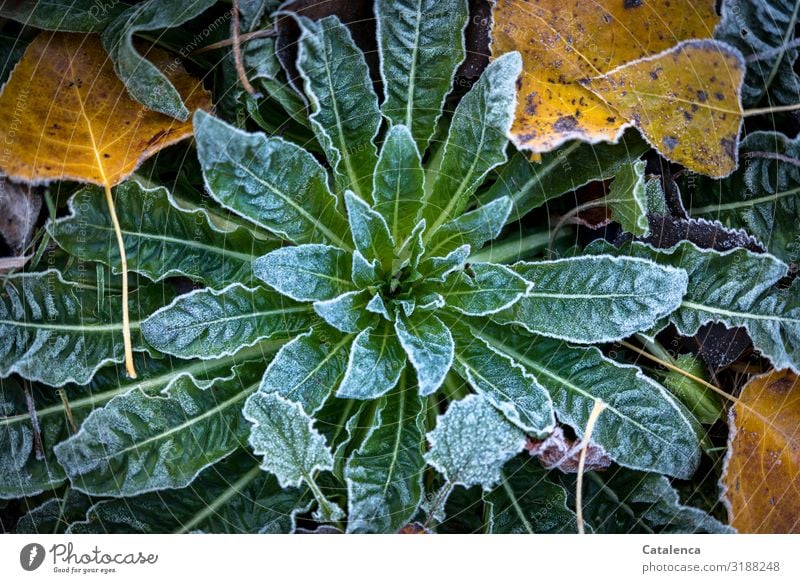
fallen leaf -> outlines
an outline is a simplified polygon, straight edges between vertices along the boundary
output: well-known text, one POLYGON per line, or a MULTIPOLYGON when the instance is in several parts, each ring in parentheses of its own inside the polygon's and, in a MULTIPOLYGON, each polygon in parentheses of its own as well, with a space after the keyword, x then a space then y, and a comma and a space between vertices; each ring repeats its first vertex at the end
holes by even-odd
MULTIPOLYGON (((149 110, 129 97, 124 85, 117 77, 98 36, 66 33, 41 33, 29 46, 0 95, 0 139, 7 147, 7 155, 0 160, 0 170, 13 179, 31 183, 43 183, 58 180, 70 180, 113 186, 129 176, 143 160, 158 151, 191 135, 192 125, 149 110)), ((154 49, 147 55, 160 69, 165 70, 191 109, 210 109, 210 96, 199 81, 188 75, 167 53, 154 49)))
MULTIPOLYGON (((68 33, 42 33, 31 42, 0 94, 0 139, 5 145, 4 155, 0 160, 0 171, 13 179, 35 184, 59 180, 74 180, 103 186, 116 231, 122 266, 123 334, 128 375, 135 379, 128 312, 127 265, 122 237, 115 212, 111 187, 130 175, 143 160, 158 151, 191 135, 193 130, 191 119, 184 123, 148 109, 132 99, 115 73, 98 36, 68 33)), ((187 74, 178 60, 154 48, 148 54, 152 63, 165 73, 180 94, 189 109, 211 109, 210 96, 200 82, 187 74)))
MULTIPOLYGON (((580 455, 583 445, 581 441, 567 438, 561 427, 556 427, 552 434, 542 441, 529 439, 525 447, 532 457, 537 457, 544 468, 549 470, 558 469, 565 473, 578 473, 580 455)), ((611 459, 602 447, 595 443, 590 441, 587 448, 584 471, 593 471, 608 468, 611 463, 611 459)))
POLYGON ((728 448, 722 480, 723 498, 729 510, 730 524, 742 533, 800 533, 800 417, 800 383, 797 376, 787 370, 771 372, 754 378, 744 387, 739 400, 730 411, 728 448))
POLYGON ((42 206, 42 195, 38 190, 31 187, 10 182, 4 177, 0 175, 0 236, 15 255, 22 252, 30 241, 42 206))
POLYGON ((694 171, 718 178, 731 174, 738 166, 738 140, 743 118, 740 96, 745 64, 740 54, 720 41, 705 40, 701 41, 686 41, 660 54, 624 65, 601 77, 584 80, 583 84, 638 128, 647 141, 666 158, 694 171))
POLYGON ((534 0, 498 0, 495 8, 492 47, 493 57, 517 49, 523 54, 524 72, 520 80, 516 116, 510 135, 518 147, 540 153, 550 151, 568 140, 577 139, 591 143, 618 141, 625 128, 634 124, 664 156, 693 170, 723 177, 735 168, 735 149, 741 117, 739 100, 743 63, 739 52, 717 41, 679 44, 690 39, 710 37, 718 20, 712 0, 622 0, 600 4, 589 0, 534 0), (695 163, 689 145, 701 145, 701 158, 695 163), (707 59, 713 46, 716 59, 707 59), (728 141, 733 128, 736 134, 732 141, 728 141), (722 91, 723 100, 714 99, 722 91), (631 84, 639 91, 629 91, 631 84))

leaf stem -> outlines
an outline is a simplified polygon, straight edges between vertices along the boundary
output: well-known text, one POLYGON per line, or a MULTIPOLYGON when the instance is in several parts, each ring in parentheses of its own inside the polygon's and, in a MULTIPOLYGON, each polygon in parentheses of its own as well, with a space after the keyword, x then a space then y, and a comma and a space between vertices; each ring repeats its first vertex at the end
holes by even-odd
POLYGON ((256 93, 249 81, 244 67, 242 58, 239 34, 240 23, 239 22, 239 4, 238 0, 233 0, 231 33, 232 35, 232 50, 237 74, 242 85, 249 95, 254 96, 256 93))
POLYGON ((603 401, 599 399, 595 399, 594 405, 587 421, 583 437, 576 480, 576 514, 578 534, 585 534, 583 514, 583 479, 586 456, 596 422, 602 412, 607 408, 607 404, 603 401))
POLYGON ((571 220, 582 211, 601 206, 606 206, 606 202, 605 198, 601 198, 584 203, 575 207, 563 215, 551 232, 548 242, 546 257, 551 259, 552 253, 552 249, 559 232, 566 223, 571 220))
MULTIPOLYGON (((550 232, 540 232, 531 234, 510 240, 501 242, 496 245, 489 245, 479 250, 471 256, 468 261, 471 263, 483 262, 496 263, 505 263, 514 262, 530 256, 547 247, 550 237, 550 232)), ((557 240, 567 237, 569 233, 565 231, 561 231, 556 238, 557 240)))
POLYGON ((770 114, 800 110, 800 103, 780 106, 773 106, 760 108, 748 109, 743 111, 743 116, 748 117, 765 114, 770 114))
POLYGON ((117 215, 110 185, 106 181, 104 185, 105 196, 116 236, 121 264, 122 288, 122 298, 123 336, 126 371, 130 379, 137 379, 133 358, 129 310, 129 292, 127 259, 124 242, 120 225, 117 215))

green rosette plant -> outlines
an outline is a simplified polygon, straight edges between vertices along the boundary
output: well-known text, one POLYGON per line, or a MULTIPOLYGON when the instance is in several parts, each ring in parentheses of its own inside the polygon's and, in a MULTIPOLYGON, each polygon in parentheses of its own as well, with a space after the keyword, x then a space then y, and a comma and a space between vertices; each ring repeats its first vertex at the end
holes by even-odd
MULTIPOLYGON (((644 180, 643 145, 573 146, 534 165, 508 144, 521 61, 515 52, 494 59, 461 98, 450 93, 465 52, 466 1, 451 2, 444 11, 433 1, 377 0, 375 6, 380 98, 364 55, 336 16, 314 21, 296 14, 298 91, 282 77, 273 39, 259 39, 244 53, 271 105, 291 112, 294 131, 281 136, 239 128, 227 111, 194 114, 197 158, 208 198, 134 179, 115 189, 131 270, 140 276, 132 288, 131 310, 139 380, 128 379, 106 364, 122 362, 118 277, 120 263, 108 218, 96 207, 97 189, 83 188, 70 199, 70 215, 48 223, 48 232, 62 249, 52 270, 9 277, 0 307, 0 372, 5 378, 2 391, 0 498, 44 497, 22 522, 23 529, 46 526, 56 510, 71 532, 290 532, 301 524, 328 524, 349 532, 394 532, 415 521, 430 529, 496 532, 575 532, 574 474, 545 469, 524 450, 564 429, 579 443, 585 436, 616 471, 607 481, 592 472, 583 513, 587 530, 726 531, 707 511, 684 505, 669 478, 691 479, 702 458, 702 426, 681 400, 608 345, 637 334, 648 339, 670 324, 688 336, 710 321, 748 328, 759 351, 779 365, 797 368, 800 347, 796 296, 773 285, 786 274, 786 265, 766 252, 704 250, 687 241, 665 251, 635 240, 617 248, 602 241, 554 260, 523 260, 533 239, 518 233, 523 215, 591 180, 617 175, 606 200, 615 220, 636 236, 648 234, 647 213, 664 207, 663 194, 644 180), (196 289, 177 295, 166 283, 176 275, 193 281, 196 289), (481 524, 447 525, 480 504, 481 524), (25 379, 38 404, 31 414, 19 378, 25 379), (575 173, 564 177, 557 164, 568 156, 575 173), (96 262, 90 271, 75 266, 74 259, 96 262), (585 435, 597 403, 605 407, 585 435)), ((254 97, 237 96, 265 129, 271 127, 254 97)))

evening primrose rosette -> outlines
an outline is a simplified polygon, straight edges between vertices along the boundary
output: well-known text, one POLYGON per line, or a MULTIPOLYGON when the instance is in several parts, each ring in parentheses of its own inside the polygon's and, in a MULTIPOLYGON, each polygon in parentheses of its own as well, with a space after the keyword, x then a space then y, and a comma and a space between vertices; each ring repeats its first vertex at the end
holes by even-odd
POLYGON ((326 167, 299 144, 260 133, 247 133, 201 111, 194 118, 197 148, 208 193, 218 204, 283 241, 283 245, 257 258, 252 265, 253 280, 195 291, 180 297, 142 323, 143 336, 156 350, 184 359, 220 360, 268 339, 282 343, 244 402, 243 415, 250 424, 249 445, 281 487, 310 491, 317 521, 346 522, 349 531, 393 531, 415 517, 423 502, 426 464, 438 470, 447 493, 456 485, 481 485, 487 492, 504 479, 502 466, 524 448, 526 437, 543 438, 559 419, 581 436, 596 400, 608 404, 591 437, 619 465, 686 478, 693 473, 700 455, 695 427, 685 409, 637 368, 619 364, 587 344, 611 342, 649 328, 679 307, 688 283, 685 271, 640 258, 601 255, 507 265, 470 259, 509 223, 513 201, 505 196, 477 206, 473 196, 492 170, 505 162, 521 60, 516 52, 494 59, 450 114, 440 119, 457 68, 464 56, 463 30, 468 14, 464 1, 426 20, 414 2, 377 1, 376 9, 384 97, 380 105, 364 58, 347 29, 334 16, 315 21, 296 16, 301 31, 297 64, 311 112, 309 122, 328 162, 326 167), (438 122, 450 120, 444 143, 431 143, 438 122))

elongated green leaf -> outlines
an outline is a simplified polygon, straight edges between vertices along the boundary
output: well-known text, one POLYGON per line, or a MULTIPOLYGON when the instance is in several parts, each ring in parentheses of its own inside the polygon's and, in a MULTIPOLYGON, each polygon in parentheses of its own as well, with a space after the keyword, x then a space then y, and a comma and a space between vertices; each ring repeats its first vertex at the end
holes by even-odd
POLYGON ((248 427, 240 413, 246 398, 257 389, 260 368, 243 365, 237 369, 232 377, 215 382, 209 388, 201 388, 189 376, 180 376, 166 388, 164 396, 149 396, 138 390, 113 398, 107 405, 92 412, 83 423, 78 433, 54 447, 56 455, 74 487, 91 495, 130 496, 156 490, 182 488, 190 484, 203 469, 233 452, 246 437, 248 427))
POLYGON ((522 67, 520 53, 507 53, 491 62, 479 79, 457 106, 451 123, 443 157, 430 193, 426 199, 423 212, 429 226, 426 236, 427 241, 443 223, 456 217, 462 212, 471 196, 490 170, 506 161, 507 133, 513 121, 516 89, 515 84, 522 67))
POLYGON ((638 236, 646 236, 649 231, 647 216, 648 211, 644 176, 645 162, 637 161, 632 163, 622 165, 611 184, 609 192, 604 200, 611 213, 612 219, 620 224, 624 230, 638 236))
POLYGON ((494 314, 510 307, 531 290, 533 286, 511 269, 502 265, 487 263, 475 263, 470 265, 469 270, 455 272, 439 287, 447 306, 460 313, 475 316, 494 314))
POLYGON ((313 426, 313 419, 305 413, 299 403, 294 403, 275 393, 257 392, 247 399, 243 414, 252 424, 250 443, 255 454, 263 457, 261 468, 276 476, 282 487, 298 487, 304 482, 309 485, 314 485, 313 476, 319 471, 333 470, 333 456, 324 438, 313 426))
MULTIPOLYGON (((276 53, 276 38, 255 38, 249 40, 243 47, 242 56, 248 80, 256 87, 260 87, 266 94, 279 103, 288 114, 296 121, 306 126, 308 125, 305 100, 288 81, 283 71, 276 53)), ((240 12, 243 4, 240 2, 240 12)))
POLYGON ((351 249, 346 219, 337 208, 337 200, 328 190, 326 172, 310 154, 301 148, 278 137, 269 138, 263 134, 248 134, 199 110, 194 117, 195 137, 206 186, 212 197, 223 206, 264 228, 295 243, 332 243, 344 249, 351 249))
POLYGON ((346 191, 344 195, 352 237, 358 251, 369 261, 376 260, 385 266, 391 267, 395 242, 390 234, 385 219, 368 205, 365 201, 359 198, 350 191, 346 191))
POLYGON ((374 174, 373 191, 374 208, 385 220, 395 243, 400 243, 406 240, 413 230, 422 202, 422 194, 424 190, 424 176, 419 153, 407 125, 394 125, 387 133, 374 174))
POLYGON ((511 211, 512 205, 510 198, 503 197, 490 202, 443 225, 434 235, 426 255, 433 257, 440 257, 445 256, 465 244, 469 245, 473 253, 479 250, 485 243, 494 239, 498 236, 511 211))
POLYGON ((413 388, 409 387, 405 381, 405 374, 397 389, 379 401, 373 423, 362 444, 346 462, 345 475, 348 491, 348 532, 395 532, 413 517, 422 500, 422 479, 425 462, 423 455, 423 436, 424 402, 413 388))
POLYGON ((50 388, 32 384, 30 390, 36 410, 36 420, 42 440, 41 455, 37 454, 32 418, 25 400, 23 389, 12 379, 0 380, 0 409, 0 499, 34 495, 57 486, 67 479, 53 452, 53 447, 73 434, 92 410, 103 406, 114 398, 134 390, 150 395, 157 395, 179 376, 190 376, 198 386, 206 388, 216 379, 230 376, 232 366, 238 362, 262 362, 279 348, 279 343, 265 342, 243 350, 236 355, 215 360, 174 362, 152 359, 144 353, 137 353, 134 357, 139 378, 132 380, 127 377, 123 367, 107 367, 99 370, 87 387, 67 386, 62 394, 50 388))
POLYGON ((257 277, 284 295, 299 301, 312 301, 332 299, 353 289, 351 273, 352 261, 349 254, 335 247, 316 244, 309 244, 278 249, 256 260, 253 266, 253 271, 257 277))
POLYGON ((139 533, 152 534, 198 532, 241 534, 250 533, 288 533, 294 531, 296 514, 305 511, 313 499, 305 489, 282 489, 274 477, 262 471, 247 453, 237 452, 228 458, 204 470, 189 488, 145 494, 138 496, 100 501, 90 508, 83 520, 75 522, 69 528, 69 534, 139 533))
POLYGON ((611 473, 594 473, 589 480, 585 480, 584 515, 596 532, 653 532, 694 534, 701 533, 722 534, 736 532, 730 527, 726 526, 702 509, 684 505, 680 500, 677 492, 666 477, 657 474, 637 472, 625 469, 617 469, 611 473))
POLYGON ((417 373, 420 394, 424 396, 432 394, 437 391, 443 382, 453 362, 454 344, 450 329, 437 317, 421 311, 409 317, 398 317, 395 326, 397 337, 417 373))
POLYGON ((794 0, 771 0, 744 2, 736 0, 723 0, 721 8, 722 19, 715 30, 715 37, 739 49, 748 62, 742 91, 742 103, 746 106, 755 106, 768 94, 770 104, 793 104, 797 102, 800 79, 793 68, 798 56, 797 47, 791 45, 800 13, 800 5, 794 0))
POLYGON ((394 331, 389 323, 382 323, 378 328, 368 328, 359 333, 354 340, 350 353, 347 367, 336 397, 367 400, 378 398, 395 387, 406 365, 406 355, 394 331))
POLYGON ((686 290, 687 276, 684 270, 658 265, 650 261, 635 258, 606 256, 602 257, 579 257, 561 260, 529 263, 521 262, 514 265, 514 271, 533 284, 534 289, 510 308, 493 316, 499 323, 517 323, 532 332, 579 343, 591 343, 615 341, 650 327, 659 319, 677 309, 686 290))
POLYGON ((730 228, 742 228, 762 242, 766 249, 780 259, 787 262, 800 262, 800 206, 800 138, 791 139, 778 132, 753 132, 740 144, 740 154, 746 161, 736 173, 721 182, 700 178, 690 191, 692 200, 686 200, 691 216, 717 220, 730 228))
POLYGON ((367 261, 359 251, 354 250, 352 260, 352 281, 358 289, 364 289, 376 283, 380 280, 380 269, 377 260, 367 261))
POLYGON ((533 461, 512 460, 504 470, 501 484, 483 498, 488 505, 487 534, 535 534, 575 533, 577 529, 576 516, 567 506, 567 494, 564 488, 550 479, 545 471, 533 461))
POLYGON ((310 122, 315 133, 337 175, 337 181, 342 191, 348 188, 365 200, 369 200, 373 172, 378 158, 373 141, 381 122, 381 117, 364 55, 355 44, 349 31, 334 15, 315 21, 297 15, 296 19, 301 31, 298 47, 297 67, 304 81, 305 92, 311 104, 310 122))
POLYGON ((296 338, 282 347, 270 364, 264 374, 259 391, 266 393, 277 393, 292 402, 299 403, 308 414, 312 414, 319 410, 339 382, 347 365, 347 351, 352 341, 352 335, 340 336, 315 328, 296 338))
POLYGON ((552 400, 544 387, 513 358, 495 349, 483 339, 474 337, 468 327, 461 325, 454 325, 456 344, 454 362, 454 368, 477 392, 481 394, 511 422, 527 433, 542 436, 552 431, 555 423, 552 400))
POLYGON ((691 336, 706 322, 721 322, 730 327, 745 327, 756 348, 772 361, 776 369, 788 367, 800 372, 800 283, 796 279, 788 289, 781 289, 775 286, 788 272, 787 266, 770 254, 757 254, 741 248, 725 252, 699 248, 690 242, 686 241, 668 250, 658 250, 641 243, 628 244, 623 251, 615 251, 612 246, 593 245, 586 251, 619 252, 654 260, 661 264, 679 267, 688 273, 688 290, 678 309, 669 317, 682 335, 691 336))
POLYGON ((572 426, 578 435, 582 436, 591 411, 598 398, 608 406, 598 418, 591 438, 617 462, 630 468, 661 472, 686 479, 694 473, 700 457, 699 443, 689 413, 662 386, 642 374, 637 367, 619 364, 607 358, 596 348, 572 347, 563 342, 543 337, 533 337, 489 324, 471 325, 472 333, 525 367, 550 394, 559 420, 572 426))
POLYGON ((438 417, 436 428, 426 435, 431 446, 424 459, 446 477, 449 484, 467 486, 479 485, 486 491, 502 480, 502 469, 504 464, 523 449, 525 442, 525 434, 504 418, 484 396, 470 395, 462 399, 451 403, 446 413, 438 417))
POLYGON ((142 325, 142 331, 149 344, 162 352, 183 358, 195 358, 208 359, 232 354, 263 339, 274 338, 287 338, 309 327, 313 313, 310 306, 297 303, 275 292, 258 287, 251 289, 239 284, 232 284, 220 291, 211 289, 197 290, 178 298, 171 304, 154 313, 142 325))
POLYGON ((375 317, 370 314, 367 307, 371 300, 371 296, 369 290, 346 292, 330 300, 318 301, 313 304, 314 311, 329 324, 341 332, 350 333, 357 333, 374 323, 375 317))
POLYGON ((470 245, 464 244, 449 253, 444 257, 431 257, 426 259, 421 262, 419 269, 427 281, 443 283, 448 275, 464 267, 470 255, 470 245))
MULTIPOLYGON (((41 382, 57 387, 72 382, 86 384, 101 365, 124 360, 122 339, 121 302, 116 295, 101 301, 95 288, 81 284, 66 282, 55 269, 40 273, 23 274, 9 277, 5 286, 0 292, 0 378, 16 373, 27 379, 41 382)), ((134 350, 141 349, 143 343, 139 332, 143 317, 161 305, 164 299, 161 291, 155 288, 140 288, 131 294, 130 308, 134 350)))
POLYGON ((410 129, 420 152, 425 152, 443 107, 445 98, 451 88, 454 74, 465 56, 464 33, 469 14, 466 0, 457 0, 444 7, 435 0, 378 0, 375 5, 382 74, 385 94, 382 111, 393 125, 403 124, 410 129))
MULTIPOLYGON (((140 273, 155 281, 172 276, 183 276, 212 285, 222 286, 235 282, 249 283, 253 281, 251 265, 254 259, 279 246, 280 242, 258 239, 242 227, 224 230, 215 225, 205 210, 184 211, 176 204, 165 188, 145 189, 135 181, 127 181, 115 189, 115 202, 123 234, 129 269, 140 273)), ((69 201, 70 215, 49 224, 48 230, 61 247, 77 258, 99 262, 112 266, 115 273, 121 273, 121 264, 111 217, 102 204, 102 189, 91 187, 80 191, 69 201)))
POLYGON ((508 222, 519 220, 529 212, 566 193, 571 192, 592 181, 605 181, 615 176, 623 165, 636 160, 649 149, 649 145, 635 132, 629 132, 616 144, 591 144, 578 141, 566 145, 553 152, 542 154, 541 163, 531 162, 525 153, 517 152, 506 165, 502 166, 494 184, 478 198, 482 204, 507 196, 512 200, 513 209, 507 218, 508 222))
POLYGON ((155 31, 178 26, 202 13, 214 4, 216 0, 149 0, 131 7, 122 13, 107 25, 102 34, 103 45, 113 63, 117 74, 125 85, 130 95, 148 108, 184 121, 189 117, 190 112, 183 103, 180 94, 160 69, 143 57, 134 47, 133 36, 144 32, 155 31))
POLYGON ((99 2, 95 0, 38 0, 34 2, 3 2, 0 6, 0 16, 12 19, 22 24, 39 29, 68 32, 102 32, 111 21, 127 8, 125 4, 118 2, 99 2))
POLYGON ((63 496, 51 498, 31 510, 21 517, 14 529, 14 534, 63 534, 72 522, 82 519, 92 503, 90 498, 74 489, 69 488, 63 496))

